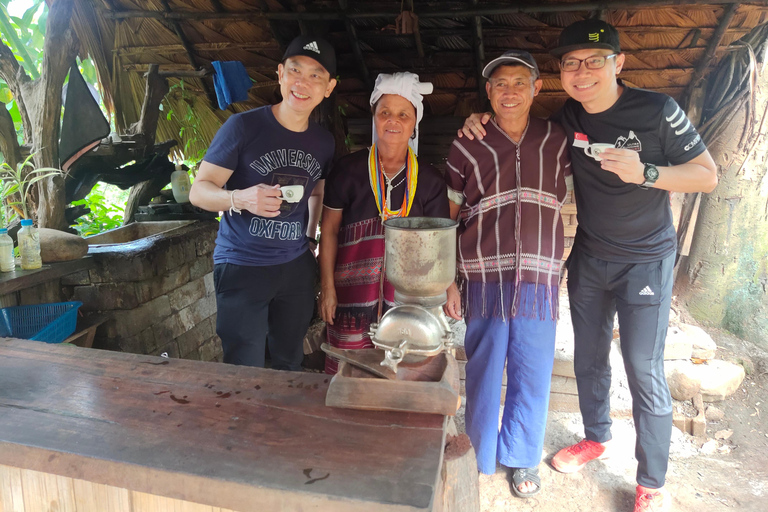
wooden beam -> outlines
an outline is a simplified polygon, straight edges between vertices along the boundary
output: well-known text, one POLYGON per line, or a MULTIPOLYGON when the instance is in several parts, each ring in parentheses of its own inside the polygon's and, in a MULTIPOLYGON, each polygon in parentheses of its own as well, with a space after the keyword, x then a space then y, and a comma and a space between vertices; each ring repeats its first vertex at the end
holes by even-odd
POLYGON ((159 66, 153 63, 149 68, 146 78, 145 97, 143 102, 139 121, 135 128, 136 130, 134 133, 142 135, 144 140, 144 152, 143 157, 149 156, 154 150, 155 138, 160 112, 159 107, 163 99, 169 90, 169 85, 165 77, 159 75, 158 70, 159 66))
MULTIPOLYGON (((170 21, 169 23, 184 47, 188 59, 193 68, 198 69, 197 58, 191 45, 179 22, 177 21, 170 21)), ((212 109, 216 110, 218 107, 218 103, 215 95, 208 84, 204 79, 200 79, 202 87, 208 99, 212 109)), ((161 4, 167 13, 171 13, 171 9, 168 0, 161 0, 161 4)))
MULTIPOLYGON (((539 27, 489 27, 484 29, 484 36, 488 38, 518 36, 541 35, 549 37, 557 37, 563 29, 549 26, 539 27)), ((691 32, 692 27, 664 26, 622 26, 617 28, 624 35, 645 35, 654 34, 675 35, 679 34, 684 36, 691 32)), ((421 36, 429 38, 436 38, 442 36, 453 36, 470 37, 472 32, 471 28, 440 29, 425 29, 421 31, 421 36)), ((383 33, 378 30, 367 30, 358 32, 362 39, 381 37, 395 38, 404 36, 388 33, 383 33)), ((753 29, 740 27, 734 27, 727 30, 726 34, 742 36, 748 33, 753 29)), ((701 37, 706 38, 714 33, 718 27, 699 27, 701 37)))
MULTIPOLYGON (((198 70, 192 71, 182 71, 184 70, 172 71, 168 70, 158 71, 158 76, 168 78, 201 78, 213 74, 213 69, 203 68, 198 70)), ((155 66, 155 64, 150 64, 146 74, 145 72, 145 76, 148 76, 151 70, 152 66, 155 66)))
MULTIPOLYGON (((477 16, 488 16, 520 13, 524 14, 574 12, 586 12, 605 9, 608 4, 612 10, 667 6, 676 7, 688 5, 693 6, 705 6, 729 4, 740 4, 741 0, 657 0, 620 0, 608 2, 604 1, 518 5, 501 5, 452 10, 426 10, 415 13, 422 18, 471 18, 477 16)), ((316 11, 312 12, 267 12, 251 11, 229 12, 169 12, 145 10, 106 11, 105 17, 109 19, 142 18, 152 18, 164 20, 189 21, 197 21, 217 19, 248 20, 248 21, 264 19, 271 20, 301 21, 341 20, 345 17, 350 19, 395 18, 401 11, 353 12, 316 11)), ((749 2, 761 5, 767 5, 767 1, 749 2)))
MULTIPOLYGON (((485 51, 483 39, 482 18, 476 15, 473 19, 473 39, 475 51, 475 59, 476 77, 478 89, 478 96, 477 98, 479 106, 483 104, 486 94, 483 80, 482 71, 485 64, 485 51)), ((472 0, 473 6, 477 6, 479 0, 472 0)))
MULTIPOLYGON (((473 88, 436 88, 430 96, 424 98, 427 103, 430 97, 434 97, 444 95, 452 95, 460 97, 468 97, 477 93, 473 88)), ((560 98, 567 99, 569 96, 562 90, 543 90, 537 96, 537 98, 560 98)), ((671 86, 669 87, 653 88, 652 90, 665 93, 671 96, 677 96, 680 92, 684 90, 684 86, 671 86)), ((342 97, 350 97, 369 96, 371 92, 363 90, 357 90, 353 91, 346 91, 338 94, 342 97)))
MULTIPOLYGON (((413 36, 417 51, 419 57, 423 59, 425 56, 425 54, 421 38, 420 29, 417 17, 417 22, 414 28, 413 36)), ((413 0, 407 0, 407 7, 409 11, 413 13, 415 12, 413 0)))
MULTIPOLYGON (((697 64, 692 77, 684 94, 684 98, 690 98, 693 91, 714 59, 717 51, 738 8, 738 4, 732 4, 727 7, 717 28, 713 35, 710 39, 705 53, 697 64)), ((700 105, 691 105, 692 101, 687 100, 686 110, 690 110, 693 106, 698 113, 701 109, 700 105)))
MULTIPOLYGON (((270 49, 279 50, 279 45, 274 41, 244 43, 230 41, 226 42, 200 43, 189 44, 194 52, 213 52, 232 49, 250 51, 255 50, 270 49)), ((183 44, 167 44, 163 45, 133 46, 116 48, 111 51, 121 56, 125 56, 147 54, 174 54, 186 52, 186 49, 183 44)))
POLYGON ((373 83, 367 66, 365 62, 357 35, 356 29, 349 18, 346 17, 348 6, 348 0, 339 0, 339 5, 344 15, 343 19, 350 44, 362 78, 368 89, 373 89, 373 83))

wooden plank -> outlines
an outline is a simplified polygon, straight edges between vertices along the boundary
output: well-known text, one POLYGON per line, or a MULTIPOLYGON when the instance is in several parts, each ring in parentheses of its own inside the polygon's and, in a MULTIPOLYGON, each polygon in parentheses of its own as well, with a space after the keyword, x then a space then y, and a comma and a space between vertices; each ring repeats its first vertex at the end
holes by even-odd
POLYGON ((577 225, 564 225, 564 236, 567 237, 574 237, 576 233, 577 229, 577 225))
POLYGON ((549 408, 550 411, 568 412, 579 412, 579 405, 578 396, 574 395, 558 393, 550 393, 549 408))
POLYGON ((0 512, 25 512, 25 507, 21 477, 21 470, 17 468, 0 465, 0 512))
POLYGON ((18 264, 14 272, 3 272, 0 276, 0 295, 4 295, 37 285, 82 270, 93 268, 94 264, 92 257, 86 256, 80 259, 64 262, 60 262, 43 265, 40 269, 32 270, 22 270, 18 264))
POLYGON ((262 510, 406 511, 431 510, 440 473, 444 436, 442 415, 356 411, 325 407, 324 400, 330 378, 322 374, 295 373, 184 360, 174 360, 9 339, 0 342, 0 464, 53 474, 206 505, 244 511, 259 503, 262 510))
POLYGON ((131 507, 132 499, 130 490, 95 483, 73 478, 72 483, 75 499, 77 512, 97 511, 102 512, 138 512, 136 507, 131 507))
POLYGON ((561 214, 562 216, 569 215, 575 215, 577 212, 575 203, 568 203, 563 205, 561 209, 561 214))
POLYGON ((697 220, 700 207, 702 193, 699 193, 696 198, 690 218, 687 227, 684 240, 680 252, 680 256, 688 256, 690 252, 690 249, 695 230, 697 220))
POLYGON ((578 394, 576 382, 575 378, 559 376, 560 375, 553 375, 551 381, 551 393, 557 393, 573 395, 577 395, 578 394))
POLYGON ((556 375, 566 377, 575 378, 574 366, 573 361, 555 358, 553 366, 553 375, 556 375))
POLYGON ((90 482, 78 479, 57 476, 38 471, 26 470, 0 465, 0 512, 37 512, 45 510, 57 510, 66 512, 236 512, 228 509, 173 499, 90 482), (20 496, 25 488, 35 497, 25 509, 23 500, 14 503, 10 500, 16 495, 20 496), (10 485, 15 487, 12 491, 10 485))
POLYGON ((326 405, 333 407, 367 410, 384 411, 422 412, 453 416, 460 406, 458 361, 442 352, 422 366, 409 368, 402 363, 398 368, 398 373, 401 377, 397 380, 375 377, 368 372, 345 361, 340 363, 338 372, 331 381, 325 401, 326 405))

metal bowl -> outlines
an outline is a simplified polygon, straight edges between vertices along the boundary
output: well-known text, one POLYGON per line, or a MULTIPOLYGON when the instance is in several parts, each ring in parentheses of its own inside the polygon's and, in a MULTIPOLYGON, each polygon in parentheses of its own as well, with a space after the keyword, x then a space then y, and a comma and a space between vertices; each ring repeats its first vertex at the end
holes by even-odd
POLYGON ((414 305, 400 305, 386 312, 380 322, 371 333, 371 339, 376 347, 386 350, 402 351, 403 361, 414 362, 438 353, 443 349, 446 333, 438 318, 422 307, 414 305))

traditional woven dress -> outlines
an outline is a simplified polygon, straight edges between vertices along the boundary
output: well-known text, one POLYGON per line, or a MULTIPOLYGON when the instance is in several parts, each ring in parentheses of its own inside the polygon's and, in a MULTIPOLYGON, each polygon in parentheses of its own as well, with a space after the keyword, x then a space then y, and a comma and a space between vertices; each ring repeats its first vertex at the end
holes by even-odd
MULTIPOLYGON (((345 349, 371 348, 373 345, 367 333, 371 323, 377 320, 381 300, 382 312, 394 304, 394 289, 381 273, 385 249, 383 220, 374 191, 378 188, 379 195, 390 212, 401 210, 405 197, 411 201, 406 216, 449 217, 449 211, 445 182, 438 170, 427 164, 418 164, 415 188, 406 196, 409 181, 405 167, 388 182, 384 176, 376 183, 373 178, 370 164, 371 150, 365 149, 340 159, 327 179, 325 187, 324 207, 342 211, 342 220, 338 236, 338 247, 334 276, 336 293, 338 301, 334 325, 328 325, 328 342, 335 347, 345 349)), ((336 374, 338 362, 329 356, 326 360, 326 373, 336 374)))

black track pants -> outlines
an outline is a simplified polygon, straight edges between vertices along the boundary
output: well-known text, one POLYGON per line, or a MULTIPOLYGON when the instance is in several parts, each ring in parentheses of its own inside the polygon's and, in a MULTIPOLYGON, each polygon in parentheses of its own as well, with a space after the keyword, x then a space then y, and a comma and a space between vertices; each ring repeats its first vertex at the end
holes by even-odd
POLYGON ((268 266, 244 266, 225 263, 214 265, 214 276, 217 304, 217 333, 222 340, 225 363, 261 367, 265 365, 265 343, 269 342, 269 348, 273 369, 300 371, 303 357, 303 341, 312 317, 315 299, 315 284, 317 273, 317 262, 310 251, 287 263, 268 266))
POLYGON ((638 461, 637 482, 645 487, 658 488, 664 485, 668 462, 672 423, 671 399, 664 372, 664 350, 671 301, 674 254, 660 261, 638 264, 613 263, 594 258, 575 248, 568 263, 568 288, 575 339, 574 364, 586 439, 603 443, 611 438, 611 426, 609 396, 611 373, 609 358, 615 312, 618 312, 621 349, 633 403, 633 415, 637 436, 635 454, 638 461))

